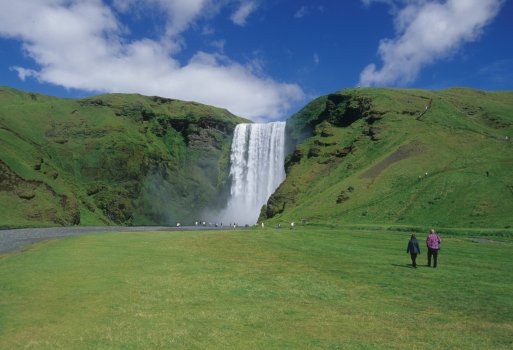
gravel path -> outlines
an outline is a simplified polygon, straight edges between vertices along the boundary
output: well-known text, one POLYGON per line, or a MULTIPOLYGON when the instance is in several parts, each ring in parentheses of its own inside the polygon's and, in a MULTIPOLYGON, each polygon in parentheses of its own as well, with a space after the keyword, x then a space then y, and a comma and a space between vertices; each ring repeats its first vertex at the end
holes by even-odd
POLYGON ((87 234, 111 232, 130 232, 153 231, 165 231, 210 230, 229 229, 229 227, 220 227, 184 226, 179 228, 175 227, 157 226, 137 226, 133 227, 111 226, 102 227, 84 226, 76 226, 72 227, 36 228, 0 230, 0 254, 19 250, 34 243, 48 239, 87 234))

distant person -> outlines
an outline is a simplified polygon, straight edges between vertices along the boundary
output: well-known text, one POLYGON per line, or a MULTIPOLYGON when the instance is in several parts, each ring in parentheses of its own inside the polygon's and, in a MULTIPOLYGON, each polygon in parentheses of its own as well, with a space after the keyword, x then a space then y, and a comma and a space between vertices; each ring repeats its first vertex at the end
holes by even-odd
POLYGON ((295 223, 293 222, 292 223, 291 221, 290 226, 291 231, 294 227, 295 223))
POLYGON ((426 240, 426 244, 428 249, 428 262, 427 266, 431 267, 431 259, 433 256, 433 267, 436 268, 437 266, 437 261, 438 253, 440 249, 441 240, 440 238, 436 233, 434 229, 431 229, 429 234, 426 240))
POLYGON ((265 228, 265 225, 263 221, 261 224, 261 227, 262 229, 265 228))
POLYGON ((416 260, 418 254, 420 254, 420 248, 415 234, 412 234, 407 247, 407 253, 410 253, 412 263, 412 267, 416 268, 417 267, 416 260))

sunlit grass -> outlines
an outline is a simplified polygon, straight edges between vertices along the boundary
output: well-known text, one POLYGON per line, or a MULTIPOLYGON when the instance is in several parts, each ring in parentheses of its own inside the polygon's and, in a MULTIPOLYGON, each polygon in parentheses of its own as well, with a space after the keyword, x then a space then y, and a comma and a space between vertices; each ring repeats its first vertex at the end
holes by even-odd
MULTIPOLYGON (((297 348, 418 348, 505 349, 513 346, 513 274, 512 244, 477 244, 462 236, 442 236, 443 244, 438 268, 411 268, 406 250, 408 233, 317 228, 299 228, 294 230, 274 229, 242 231, 115 233, 82 236, 46 242, 23 252, 3 256, 0 260, 0 348, 74 349, 123 348, 270 349, 297 348)), ((422 266, 426 258, 424 252, 418 259, 422 266)))

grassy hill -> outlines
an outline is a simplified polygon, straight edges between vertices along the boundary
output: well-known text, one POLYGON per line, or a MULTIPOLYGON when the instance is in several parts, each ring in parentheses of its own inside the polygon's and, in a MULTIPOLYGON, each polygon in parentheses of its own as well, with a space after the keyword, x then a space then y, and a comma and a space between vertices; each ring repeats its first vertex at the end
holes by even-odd
POLYGON ((224 202, 229 168, 229 156, 232 133, 236 124, 247 121, 221 109, 190 102, 137 95, 113 94, 81 99, 62 99, 0 87, 0 227, 9 227, 86 224, 166 224, 198 218, 202 209, 224 202))
POLYGON ((340 224, 385 224, 415 226, 476 227, 510 228, 513 224, 513 105, 513 92, 488 92, 457 88, 441 91, 431 91, 407 89, 381 89, 370 88, 345 90, 319 98, 291 117, 287 124, 290 138, 299 144, 286 160, 287 178, 262 210, 261 220, 270 219, 274 222, 304 220, 340 224))
MULTIPOLYGON (((512 228, 513 206, 513 92, 487 92, 468 89, 433 91, 406 89, 370 89, 345 90, 316 99, 290 118, 287 123, 291 151, 286 162, 287 178, 262 210, 261 220, 280 222, 305 220, 326 223, 357 225, 380 225, 512 228)), ((245 121, 224 110, 196 103, 139 95, 111 94, 82 99, 62 99, 0 87, 0 227, 61 225, 134 224, 167 224, 198 219, 204 209, 222 206, 226 201, 231 137, 236 124, 245 121)))

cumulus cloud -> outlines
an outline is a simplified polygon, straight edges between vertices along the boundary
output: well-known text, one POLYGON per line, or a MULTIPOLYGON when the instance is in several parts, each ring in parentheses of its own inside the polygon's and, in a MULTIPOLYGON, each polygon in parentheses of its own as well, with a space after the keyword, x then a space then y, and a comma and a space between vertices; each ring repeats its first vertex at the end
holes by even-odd
POLYGON ((251 13, 252 14, 255 11, 257 7, 255 3, 251 1, 243 1, 240 5, 238 9, 232 14, 231 19, 234 23, 240 26, 245 26, 246 24, 247 19, 251 13))
POLYGON ((33 78, 60 86, 94 92, 131 92, 196 101, 229 109, 233 113, 259 121, 278 119, 284 116, 292 104, 303 99, 305 95, 299 86, 276 81, 255 70, 251 62, 244 64, 236 62, 221 54, 197 52, 184 64, 173 56, 180 50, 180 34, 199 18, 212 15, 217 9, 207 0, 176 1, 160 0, 115 0, 112 6, 100 0, 32 0, 16 1, 0 0, 0 37, 14 38, 22 42, 24 52, 37 63, 38 68, 12 67, 21 79, 33 78), (116 11, 133 11, 144 4, 154 6, 167 16, 166 27, 160 37, 128 40, 126 34, 128 30, 116 11))
POLYGON ((114 0, 113 2, 114 8, 122 12, 139 11, 143 12, 148 10, 148 8, 158 8, 159 10, 164 12, 168 19, 166 27, 166 36, 169 38, 175 36, 183 31, 196 19, 202 15, 207 15, 211 12, 216 12, 219 6, 217 6, 213 0, 189 0, 185 1, 181 0, 114 0))
POLYGON ((502 0, 449 0, 445 1, 409 0, 396 1, 390 0, 361 0, 368 5, 374 2, 382 2, 391 5, 397 37, 390 39, 384 39, 380 42, 378 51, 383 63, 380 69, 374 64, 370 64, 360 73, 360 85, 365 86, 378 86, 402 84, 410 83, 414 81, 423 67, 456 52, 465 43, 477 40, 485 27, 498 13, 502 4, 502 0))
POLYGON ((315 14, 316 13, 320 13, 320 14, 324 13, 325 9, 325 7, 321 5, 317 6, 313 5, 309 6, 302 6, 295 12, 293 17, 296 19, 301 19, 309 15, 315 14))

